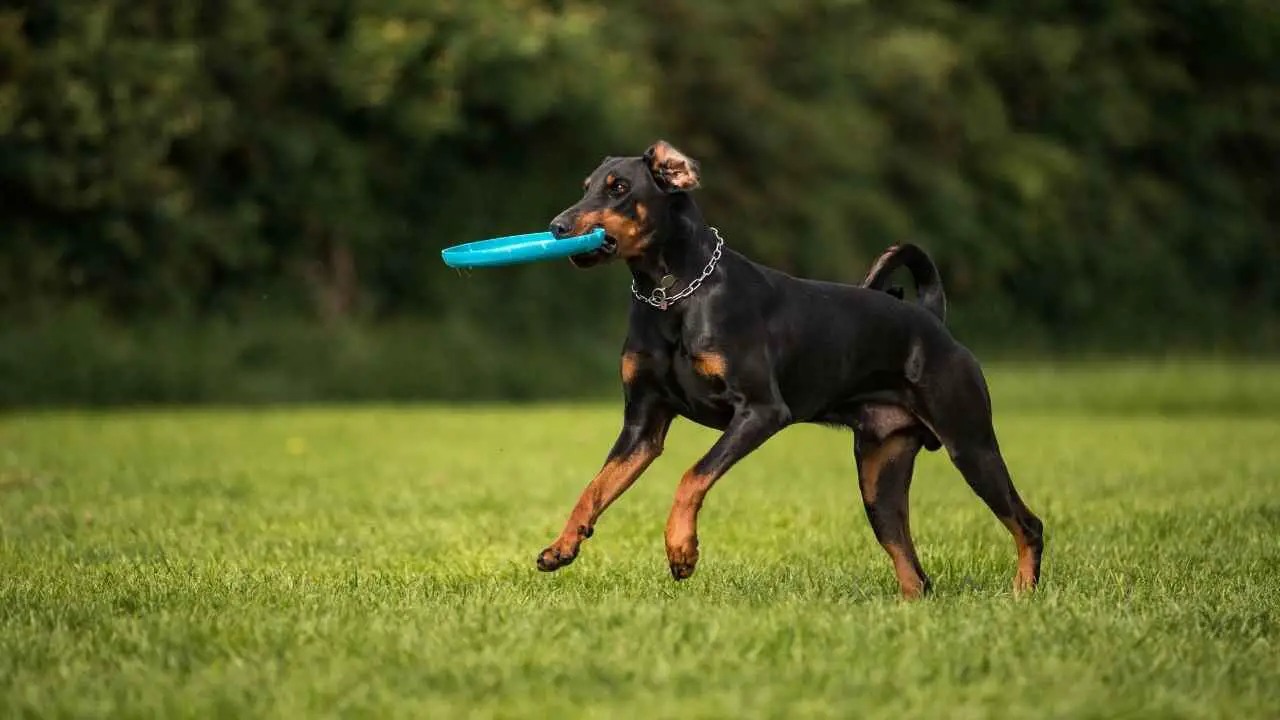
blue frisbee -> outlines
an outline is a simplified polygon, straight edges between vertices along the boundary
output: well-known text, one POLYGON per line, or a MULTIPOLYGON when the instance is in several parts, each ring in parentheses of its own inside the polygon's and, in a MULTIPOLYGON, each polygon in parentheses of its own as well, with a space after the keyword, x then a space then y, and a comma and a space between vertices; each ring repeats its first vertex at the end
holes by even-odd
POLYGON ((508 236, 457 245, 443 249, 441 254, 446 265, 456 268, 494 267, 567 257, 599 248, 605 243, 606 233, 601 227, 583 235, 557 238, 549 232, 542 232, 508 236))

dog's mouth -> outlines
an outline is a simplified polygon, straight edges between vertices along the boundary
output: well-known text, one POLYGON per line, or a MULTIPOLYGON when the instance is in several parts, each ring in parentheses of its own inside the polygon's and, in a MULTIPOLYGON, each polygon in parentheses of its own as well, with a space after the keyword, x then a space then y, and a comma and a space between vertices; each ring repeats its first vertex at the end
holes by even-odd
POLYGON ((595 266, 614 258, 617 252, 618 246, 617 240, 611 236, 606 235, 605 240, 601 247, 587 252, 570 256, 570 262, 577 267, 583 269, 595 266))

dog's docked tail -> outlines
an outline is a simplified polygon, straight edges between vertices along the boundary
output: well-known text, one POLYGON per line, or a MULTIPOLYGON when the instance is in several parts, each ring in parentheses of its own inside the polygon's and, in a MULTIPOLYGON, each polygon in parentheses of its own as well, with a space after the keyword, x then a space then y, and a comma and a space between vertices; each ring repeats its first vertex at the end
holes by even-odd
POLYGON ((936 266, 926 252, 917 245, 907 243, 888 247, 875 262, 862 283, 863 287, 875 290, 888 291, 888 279, 896 269, 905 265, 909 270, 916 286, 919 303, 945 323, 946 299, 940 275, 936 266))

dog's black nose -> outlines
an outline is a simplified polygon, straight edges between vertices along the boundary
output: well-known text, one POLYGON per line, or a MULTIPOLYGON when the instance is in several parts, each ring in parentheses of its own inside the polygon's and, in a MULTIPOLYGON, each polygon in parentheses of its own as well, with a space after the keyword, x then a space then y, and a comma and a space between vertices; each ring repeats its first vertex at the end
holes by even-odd
POLYGON ((566 219, 558 216, 550 225, 550 230, 554 237, 561 238, 570 235, 573 229, 573 225, 566 219))

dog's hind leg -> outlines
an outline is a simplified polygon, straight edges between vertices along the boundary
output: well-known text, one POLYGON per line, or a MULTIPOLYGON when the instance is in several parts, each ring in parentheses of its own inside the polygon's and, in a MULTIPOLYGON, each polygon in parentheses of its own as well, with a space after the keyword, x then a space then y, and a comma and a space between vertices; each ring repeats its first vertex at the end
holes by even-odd
POLYGON ((1042 523, 1023 502, 1013 484, 1001 454, 992 436, 991 443, 966 447, 950 448, 953 462, 969 484, 1013 535, 1018 553, 1018 567, 1014 582, 1014 589, 1019 592, 1032 590, 1038 585, 1044 544, 1042 523))
POLYGON ((970 353, 962 350, 951 355, 932 373, 930 382, 920 393, 931 425, 946 447, 954 464, 974 491, 1012 534, 1017 548, 1018 565, 1013 588, 1019 592, 1033 590, 1038 584, 1044 545, 1043 524, 1021 499, 1013 483, 999 448, 993 424, 990 400, 985 379, 977 362, 970 353))
POLYGON ((931 584, 917 557, 909 526, 909 491, 916 456, 922 444, 917 432, 908 429, 877 440, 871 433, 861 432, 855 438, 855 456, 857 460, 860 488, 867 516, 877 539, 892 560, 902 594, 909 599, 919 598, 929 592, 931 584))

